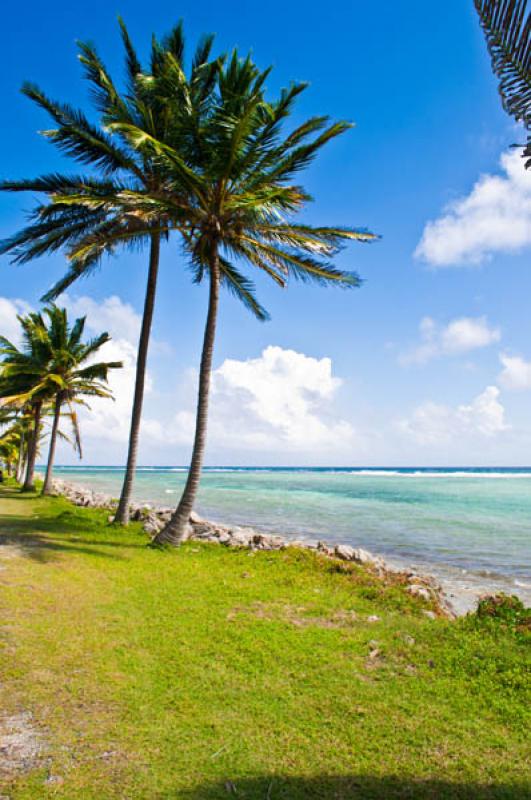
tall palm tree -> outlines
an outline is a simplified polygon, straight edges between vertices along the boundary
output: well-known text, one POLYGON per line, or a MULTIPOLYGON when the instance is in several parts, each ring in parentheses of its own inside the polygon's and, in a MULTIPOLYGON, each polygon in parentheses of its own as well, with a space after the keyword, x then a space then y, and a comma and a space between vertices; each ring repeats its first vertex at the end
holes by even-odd
POLYGON ((493 69, 499 80, 499 91, 504 109, 516 120, 522 122, 527 132, 527 143, 524 147, 523 154, 526 168, 531 168, 531 11, 527 0, 473 0, 485 35, 493 69))
POLYGON ((166 162, 161 162, 156 151, 146 142, 157 141, 162 148, 171 137, 174 142, 178 136, 171 106, 158 94, 165 75, 171 72, 175 79, 173 105, 186 102, 190 130, 197 111, 208 100, 220 62, 209 60, 214 37, 208 36, 199 41, 187 79, 183 70, 184 40, 182 24, 178 24, 161 43, 153 38, 149 68, 143 70, 124 24, 120 19, 121 34, 125 51, 127 85, 125 93, 120 92, 94 47, 80 43, 80 56, 99 118, 95 125, 83 113, 66 104, 53 101, 32 83, 24 85, 22 92, 50 115, 56 127, 43 134, 62 151, 95 171, 98 175, 73 176, 53 174, 30 180, 3 181, 0 189, 13 192, 30 191, 44 194, 45 198, 32 212, 29 225, 2 243, 0 252, 12 254, 14 262, 23 263, 60 249, 65 250, 70 264, 68 272, 42 299, 48 301, 55 299, 79 277, 88 275, 101 261, 102 257, 121 247, 132 249, 147 244, 149 248, 149 266, 138 352, 126 470, 116 521, 127 524, 137 456, 149 341, 153 315, 162 240, 187 221, 180 205, 175 163, 170 182, 165 177, 166 162))
POLYGON ((7 339, 0 337, 0 354, 4 356, 0 364, 0 394, 3 406, 32 409, 33 417, 32 433, 28 445, 28 462, 24 490, 34 489, 34 470, 43 413, 52 407, 53 418, 46 475, 43 490, 44 495, 50 492, 54 457, 62 407, 66 404, 69 408, 68 416, 74 429, 74 440, 77 450, 81 454, 80 437, 74 403, 82 403, 85 396, 112 397, 111 393, 103 384, 107 379, 109 370, 122 367, 122 362, 85 363, 111 338, 106 332, 84 344, 81 340, 86 318, 78 318, 70 328, 66 311, 53 305, 44 310, 48 324, 41 313, 32 313, 19 319, 23 329, 24 347, 21 351, 7 339))
MULTIPOLYGON (((329 261, 348 240, 369 241, 377 238, 364 229, 313 226, 295 223, 291 218, 311 199, 307 192, 293 182, 294 176, 309 164, 324 145, 351 127, 346 121, 330 124, 327 117, 312 117, 287 134, 282 131, 283 123, 288 119, 296 98, 306 88, 306 84, 295 84, 283 91, 276 102, 266 101, 264 94, 265 81, 271 70, 259 71, 249 58, 243 60, 235 53, 218 71, 216 92, 202 111, 196 133, 186 152, 186 202, 189 224, 183 235, 195 281, 209 280, 209 297, 200 368, 195 434, 190 469, 181 499, 170 521, 156 538, 156 542, 178 544, 187 534, 189 519, 198 488, 206 440, 209 393, 220 286, 232 289, 237 285, 239 296, 259 319, 265 319, 267 315, 254 296, 252 283, 234 264, 250 265, 268 276, 283 288, 290 279, 315 282, 320 285, 333 284, 352 288, 361 284, 357 274, 336 269, 329 261)), ((182 191, 182 150, 152 140, 148 143, 182 191)), ((171 103, 171 76, 165 76, 165 85, 161 87, 171 103)))

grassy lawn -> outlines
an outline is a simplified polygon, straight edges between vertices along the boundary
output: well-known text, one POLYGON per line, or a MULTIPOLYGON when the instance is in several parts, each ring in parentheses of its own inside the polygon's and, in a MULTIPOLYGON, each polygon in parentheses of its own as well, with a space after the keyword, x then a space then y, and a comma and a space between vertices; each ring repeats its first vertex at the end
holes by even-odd
POLYGON ((205 800, 234 797, 268 800, 315 798, 531 798, 529 759, 529 652, 523 631, 471 618, 454 622, 426 617, 427 605, 408 596, 399 580, 385 585, 359 567, 343 568, 310 554, 291 550, 255 553, 192 542, 173 552, 150 550, 138 524, 125 531, 108 526, 104 512, 75 508, 61 498, 39 499, 2 487, 0 495, 0 595, 0 721, 27 711, 46 746, 37 764, 25 772, 0 771, 0 794, 15 800, 30 798, 127 798, 205 800))

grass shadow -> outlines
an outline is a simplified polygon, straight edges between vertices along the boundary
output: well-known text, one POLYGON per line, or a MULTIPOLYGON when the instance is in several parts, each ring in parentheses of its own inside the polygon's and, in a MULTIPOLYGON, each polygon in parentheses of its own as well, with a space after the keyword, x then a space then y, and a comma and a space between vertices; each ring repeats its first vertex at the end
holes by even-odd
POLYGON ((299 777, 267 776, 200 785, 178 793, 164 795, 170 800, 227 800, 231 797, 249 800, 522 800, 531 798, 531 783, 483 784, 431 779, 402 778, 391 776, 352 775, 332 776, 321 775, 314 777, 299 777))
MULTIPOLYGON (((63 507, 56 510, 44 507, 40 508, 38 502, 32 508, 32 514, 25 515, 13 514, 0 514, 0 546, 9 545, 17 547, 21 554, 35 561, 44 563, 54 559, 55 554, 64 552, 73 554, 77 553, 102 558, 109 558, 115 560, 126 560, 127 552, 145 548, 148 542, 146 537, 137 542, 131 540, 136 534, 129 532, 120 534, 118 529, 107 524, 100 513, 91 517, 74 508, 68 510, 63 507)), ((39 500, 38 495, 22 493, 16 490, 1 490, 0 499, 15 501, 39 500)))

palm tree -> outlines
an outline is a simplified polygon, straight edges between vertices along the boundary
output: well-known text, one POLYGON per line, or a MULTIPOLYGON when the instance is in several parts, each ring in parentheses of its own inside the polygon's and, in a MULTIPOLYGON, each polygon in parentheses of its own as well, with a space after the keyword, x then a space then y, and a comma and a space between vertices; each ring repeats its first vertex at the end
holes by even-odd
POLYGON ((0 408, 0 461, 3 461, 7 470, 8 476, 11 476, 14 467, 17 463, 19 459, 20 445, 19 435, 13 422, 14 418, 13 412, 9 409, 4 408, 0 408))
POLYGON ((43 406, 49 398, 45 387, 41 385, 39 379, 48 362, 48 355, 39 334, 37 315, 33 313, 18 318, 22 328, 22 350, 0 335, 0 354, 4 357, 0 365, 0 401, 3 407, 10 406, 23 410, 29 416, 29 424, 26 461, 26 468, 23 491, 32 491, 34 487, 34 472, 41 431, 43 406))
POLYGON ((44 302, 55 299, 79 277, 88 275, 101 261, 102 257, 121 246, 132 249, 149 244, 149 266, 138 352, 126 471, 116 521, 126 524, 129 518, 129 506, 136 464, 149 341, 153 315, 159 265, 161 240, 187 220, 180 206, 174 168, 169 184, 164 173, 165 166, 149 143, 156 140, 162 148, 170 136, 176 139, 175 120, 170 107, 158 94, 164 75, 173 74, 176 91, 172 104, 189 103, 188 116, 194 122, 196 111, 208 100, 220 62, 210 60, 213 37, 204 37, 198 44, 187 80, 182 69, 184 42, 182 24, 178 24, 161 43, 153 39, 149 70, 143 71, 124 23, 119 20, 126 59, 127 85, 125 94, 120 93, 93 45, 80 43, 80 56, 99 117, 98 124, 92 124, 82 111, 50 99, 34 84, 26 84, 21 91, 50 115, 56 127, 44 133, 60 150, 99 173, 100 177, 53 174, 30 180, 4 181, 0 189, 14 192, 29 191, 43 193, 47 201, 38 205, 31 214, 29 225, 2 243, 0 252, 12 254, 14 262, 23 263, 60 249, 65 249, 70 265, 67 273, 43 298, 44 302))
POLYGON ((7 339, 0 337, 0 354, 4 356, 0 366, 0 394, 2 405, 20 409, 29 409, 32 419, 32 425, 27 448, 27 467, 23 490, 28 491, 34 489, 34 471, 41 430, 42 419, 53 403, 53 417, 48 462, 43 493, 50 492, 53 463, 62 407, 66 403, 69 407, 69 418, 73 425, 76 447, 80 453, 80 440, 76 414, 71 404, 82 402, 82 396, 113 397, 101 382, 107 380, 108 370, 122 366, 121 362, 105 362, 82 366, 110 338, 106 332, 85 344, 81 342, 86 318, 77 319, 70 329, 65 310, 52 305, 43 311, 50 321, 48 326, 42 314, 34 312, 24 317, 19 317, 23 332, 23 350, 19 349, 7 339))
POLYGON ((52 475, 59 424, 63 407, 68 406, 68 416, 73 427, 75 447, 81 459, 81 444, 77 414, 72 404, 86 404, 82 398, 87 397, 112 398, 112 393, 103 385, 107 382, 109 370, 123 367, 122 362, 107 362, 89 363, 101 347, 111 339, 106 331, 85 344, 82 340, 86 317, 76 319, 73 325, 69 326, 66 310, 52 304, 43 311, 48 316, 49 323, 43 332, 50 351, 50 360, 47 371, 46 379, 55 393, 53 404, 53 416, 46 473, 42 493, 50 494, 52 486, 52 475))
POLYGON ((27 452, 27 439, 31 421, 29 415, 18 409, 14 409, 11 407, 2 406, 1 392, 2 382, 0 378, 0 426, 3 430, 0 436, 0 441, 4 442, 7 441, 15 444, 17 452, 16 462, 15 477, 17 482, 21 483, 25 470, 25 464, 27 452))
POLYGON ((474 0, 475 5, 486 39, 494 72, 499 80, 499 91, 504 109, 516 120, 522 122, 527 132, 527 143, 524 147, 523 156, 527 159, 525 163, 526 168, 531 168, 531 13, 528 9, 527 0, 474 0))
MULTIPOLYGON (((186 199, 188 226, 183 235, 195 281, 209 280, 209 297, 200 368, 195 434, 190 468, 181 500, 170 521, 156 538, 156 542, 178 544, 187 534, 190 516, 198 488, 206 440, 209 391, 220 287, 237 288, 239 296, 260 320, 268 316, 255 299, 252 282, 235 267, 234 261, 255 267, 283 287, 292 279, 315 282, 320 285, 335 284, 351 288, 361 285, 358 275, 336 269, 329 260, 347 240, 367 241, 377 238, 364 229, 313 226, 293 223, 292 216, 311 199, 303 188, 293 183, 293 177, 310 163, 324 145, 351 127, 346 121, 330 124, 327 117, 312 117, 286 135, 281 130, 298 95, 306 88, 306 84, 295 84, 283 91, 276 102, 267 102, 264 96, 264 85, 270 70, 260 72, 249 58, 241 60, 235 51, 231 59, 219 68, 216 91, 202 110, 195 139, 190 142, 186 156, 186 199)), ((151 141, 152 148, 182 191, 182 150, 151 141)), ((168 91, 171 102, 171 79, 160 91, 168 91)))

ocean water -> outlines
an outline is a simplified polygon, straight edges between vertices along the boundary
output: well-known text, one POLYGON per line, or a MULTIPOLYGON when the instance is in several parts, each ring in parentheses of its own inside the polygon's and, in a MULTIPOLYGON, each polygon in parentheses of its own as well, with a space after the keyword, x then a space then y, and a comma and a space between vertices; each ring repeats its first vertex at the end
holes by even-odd
MULTIPOLYGON (((204 470, 197 511, 205 517, 227 523, 245 525, 295 538, 321 539, 333 543, 346 543, 362 547, 379 554, 398 566, 411 566, 437 576, 459 611, 471 607, 478 595, 486 591, 501 590, 519 595, 531 606, 531 468, 469 469, 254 468, 212 467, 204 470)), ((140 467, 136 477, 135 499, 170 506, 177 503, 187 470, 180 467, 140 467)), ((122 469, 109 467, 63 467, 55 470, 58 477, 117 496, 121 487, 122 469)))

